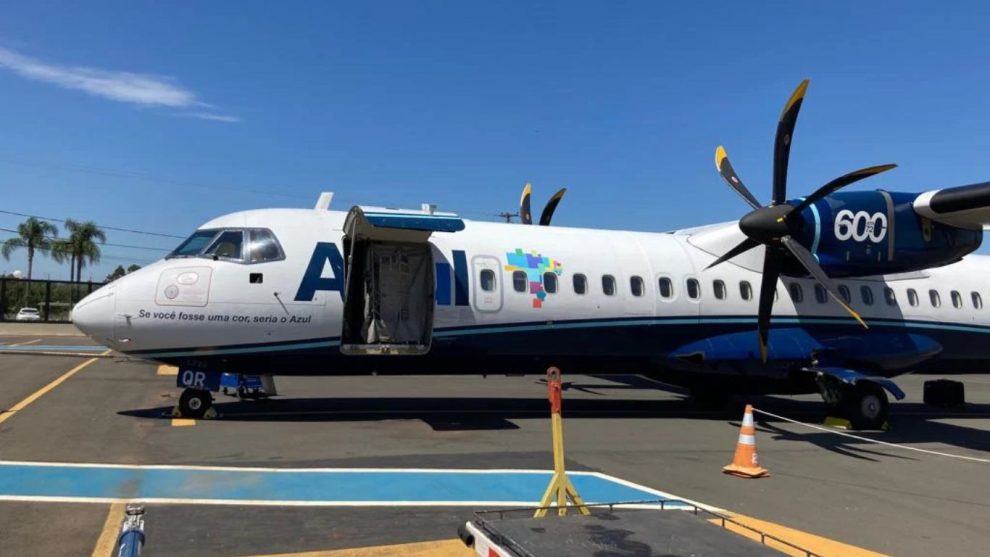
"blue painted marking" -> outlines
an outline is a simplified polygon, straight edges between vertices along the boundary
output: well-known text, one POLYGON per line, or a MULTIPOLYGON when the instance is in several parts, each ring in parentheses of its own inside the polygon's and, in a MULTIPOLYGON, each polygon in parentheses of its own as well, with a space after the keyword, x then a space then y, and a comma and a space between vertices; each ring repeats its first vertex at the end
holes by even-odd
POLYGON ((82 345, 38 345, 8 346, 0 345, 0 350, 23 351, 27 352, 36 351, 80 352, 91 353, 102 353, 108 349, 102 346, 82 345))
MULTIPOLYGON (((0 466, 0 497, 46 497, 106 499, 113 498, 191 500, 321 503, 330 504, 348 502, 386 503, 394 502, 431 503, 537 502, 551 478, 552 472, 512 472, 474 473, 462 471, 300 470, 279 471, 242 469, 115 467, 100 465, 71 466, 4 463, 0 466)), ((579 472, 568 475, 586 502, 640 501, 666 499, 648 490, 629 486, 601 476, 579 472)))
POLYGON ((465 251, 455 249, 452 253, 454 262, 455 286, 455 304, 458 306, 465 306, 469 305, 469 301, 468 270, 465 251))
POLYGON ((451 266, 447 263, 435 263, 436 290, 435 296, 437 305, 451 305, 451 266))
POLYGON ((812 255, 818 260, 817 251, 820 243, 821 235, 821 219, 816 204, 811 204, 810 208, 814 216, 815 222, 815 233, 811 251, 812 255))

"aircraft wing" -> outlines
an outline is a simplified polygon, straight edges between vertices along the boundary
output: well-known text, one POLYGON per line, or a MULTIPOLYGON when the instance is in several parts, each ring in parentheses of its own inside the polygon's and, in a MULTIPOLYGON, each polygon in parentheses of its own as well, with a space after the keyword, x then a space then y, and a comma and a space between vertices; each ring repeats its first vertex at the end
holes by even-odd
POLYGON ((925 192, 918 196, 913 203, 913 207, 916 213, 931 220, 957 227, 975 229, 990 227, 990 182, 981 183, 925 192))

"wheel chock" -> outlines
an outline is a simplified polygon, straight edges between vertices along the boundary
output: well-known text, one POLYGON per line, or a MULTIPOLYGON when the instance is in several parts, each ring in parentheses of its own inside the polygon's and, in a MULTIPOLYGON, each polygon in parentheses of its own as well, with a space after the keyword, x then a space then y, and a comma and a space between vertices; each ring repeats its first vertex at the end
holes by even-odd
MULTIPOLYGON (((203 416, 198 419, 206 420, 215 419, 220 417, 220 414, 212 406, 207 409, 203 416)), ((175 418, 187 418, 182 413, 180 409, 178 404, 176 404, 171 411, 170 417, 175 418)))
POLYGON ((846 430, 852 430, 851 423, 848 419, 839 417, 827 416, 824 421, 823 426, 846 430))

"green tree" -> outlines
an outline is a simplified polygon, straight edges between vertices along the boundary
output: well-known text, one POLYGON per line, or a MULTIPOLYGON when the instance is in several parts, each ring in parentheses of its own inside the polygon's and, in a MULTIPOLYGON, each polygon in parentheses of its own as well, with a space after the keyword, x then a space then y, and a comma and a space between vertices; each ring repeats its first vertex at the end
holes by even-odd
POLYGON ((138 270, 142 267, 136 264, 130 264, 132 265, 128 266, 126 270, 128 274, 138 270))
POLYGON ((0 253, 8 262, 11 254, 19 248, 25 248, 27 252, 27 279, 30 284, 32 278, 33 263, 36 250, 46 251, 51 248, 51 239, 57 236, 58 230, 53 224, 31 217, 17 226, 18 237, 6 240, 0 248, 0 253))
POLYGON ((72 250, 72 243, 67 239, 52 240, 50 255, 55 262, 61 264, 68 262, 70 269, 70 281, 74 280, 75 266, 75 257, 72 250))
POLYGON ((113 281, 122 277, 126 274, 126 271, 122 265, 118 265, 113 272, 106 276, 106 281, 109 282, 113 281))
POLYGON ((81 274, 83 267, 87 264, 99 263, 101 255, 101 251, 97 243, 106 243, 106 234, 96 224, 90 221, 80 223, 69 218, 65 222, 65 227, 69 233, 68 241, 71 245, 70 250, 74 261, 75 271, 74 279, 81 283, 81 274))

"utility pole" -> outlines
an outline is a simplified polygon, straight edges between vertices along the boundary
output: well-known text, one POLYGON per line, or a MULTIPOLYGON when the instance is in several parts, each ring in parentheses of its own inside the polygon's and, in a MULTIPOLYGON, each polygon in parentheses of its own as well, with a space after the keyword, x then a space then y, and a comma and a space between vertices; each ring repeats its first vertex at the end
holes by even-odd
POLYGON ((512 218, 520 216, 517 214, 519 213, 504 212, 500 212, 498 215, 499 217, 504 218, 506 223, 510 223, 512 222, 512 218))

